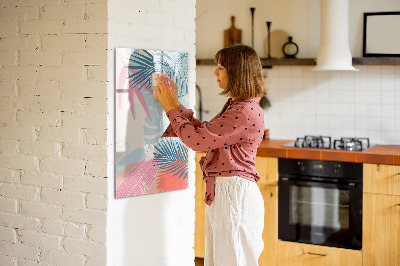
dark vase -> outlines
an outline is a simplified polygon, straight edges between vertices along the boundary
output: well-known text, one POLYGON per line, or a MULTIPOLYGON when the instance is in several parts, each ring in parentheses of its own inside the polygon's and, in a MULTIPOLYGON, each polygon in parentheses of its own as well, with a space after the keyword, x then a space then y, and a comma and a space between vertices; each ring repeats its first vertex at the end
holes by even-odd
POLYGON ((296 58, 297 53, 298 55, 299 48, 298 50, 298 45, 292 41, 292 36, 289 36, 288 38, 288 42, 285 43, 282 48, 282 51, 285 56, 285 58, 296 58))

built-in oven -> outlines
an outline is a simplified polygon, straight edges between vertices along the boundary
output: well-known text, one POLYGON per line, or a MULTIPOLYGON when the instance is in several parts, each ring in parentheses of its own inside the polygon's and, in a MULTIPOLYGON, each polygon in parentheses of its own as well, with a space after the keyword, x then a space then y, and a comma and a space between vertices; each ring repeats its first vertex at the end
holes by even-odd
POLYGON ((279 182, 278 205, 278 238, 282 240, 328 246, 360 250, 362 246, 362 177, 363 171, 362 164, 357 163, 311 160, 285 159, 281 157, 278 161, 279 182))

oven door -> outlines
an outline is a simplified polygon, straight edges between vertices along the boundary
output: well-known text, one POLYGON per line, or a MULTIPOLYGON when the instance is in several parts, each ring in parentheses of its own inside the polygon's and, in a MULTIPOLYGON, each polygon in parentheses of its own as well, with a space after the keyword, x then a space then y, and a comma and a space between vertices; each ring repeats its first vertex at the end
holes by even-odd
POLYGON ((313 177, 284 177, 280 176, 279 182, 278 225, 278 238, 282 240, 328 246, 360 250, 362 246, 362 181, 356 182, 345 182, 332 179, 328 180, 323 180, 313 177))

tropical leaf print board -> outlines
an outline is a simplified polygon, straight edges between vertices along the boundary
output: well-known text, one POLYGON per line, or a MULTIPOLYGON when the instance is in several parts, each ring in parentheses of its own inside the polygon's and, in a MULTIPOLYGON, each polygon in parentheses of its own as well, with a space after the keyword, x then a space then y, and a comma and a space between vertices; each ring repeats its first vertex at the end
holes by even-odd
POLYGON ((178 85, 178 97, 181 103, 186 105, 188 100, 188 53, 135 49, 117 48, 115 56, 116 93, 115 128, 115 194, 116 198, 121 198, 168 191, 188 188, 188 163, 187 158, 188 151, 179 138, 160 137, 169 124, 168 120, 159 103, 153 99, 152 73, 164 73, 178 85))

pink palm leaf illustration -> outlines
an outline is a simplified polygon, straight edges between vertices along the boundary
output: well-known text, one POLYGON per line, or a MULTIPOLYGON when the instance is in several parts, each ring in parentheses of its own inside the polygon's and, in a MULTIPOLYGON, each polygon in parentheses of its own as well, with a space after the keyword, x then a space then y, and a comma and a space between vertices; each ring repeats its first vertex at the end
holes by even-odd
MULTIPOLYGON (((121 92, 125 83, 125 80, 128 79, 128 95, 130 106, 131 114, 135 120, 135 116, 134 95, 137 97, 150 120, 151 120, 150 114, 148 109, 148 105, 145 98, 144 94, 149 93, 149 94, 145 96, 152 96, 151 74, 155 72, 153 56, 150 52, 146 50, 139 49, 132 52, 129 59, 129 63, 125 63, 124 67, 120 70, 118 82, 118 91, 121 92)), ((119 99, 120 105, 122 101, 119 99)))
POLYGON ((158 166, 154 164, 152 160, 147 161, 144 158, 132 167, 132 169, 128 173, 126 177, 116 188, 116 198, 120 198, 146 194, 146 189, 151 187, 155 180, 158 168, 158 166))
POLYGON ((188 180, 186 177, 185 179, 181 178, 176 178, 173 174, 161 171, 159 171, 157 177, 157 182, 156 186, 158 192, 163 192, 181 189, 187 188, 188 186, 188 180))

